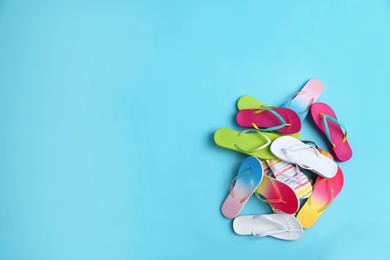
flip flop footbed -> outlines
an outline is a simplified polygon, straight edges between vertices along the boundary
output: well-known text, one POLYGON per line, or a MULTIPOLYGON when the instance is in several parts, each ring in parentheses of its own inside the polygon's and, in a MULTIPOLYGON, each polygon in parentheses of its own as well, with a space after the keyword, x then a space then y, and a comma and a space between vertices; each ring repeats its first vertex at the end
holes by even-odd
POLYGON ((301 120, 302 121, 304 120, 309 110, 310 105, 314 103, 319 97, 323 91, 324 87, 324 85, 320 80, 316 79, 310 79, 299 92, 297 92, 296 96, 291 100, 282 106, 284 108, 288 108, 293 110, 297 113, 301 120))
POLYGON ((342 188, 344 183, 344 179, 342 171, 339 166, 337 173, 334 177, 329 179, 325 179, 319 176, 316 181, 315 187, 312 195, 306 202, 299 211, 297 215, 297 219, 298 219, 304 228, 310 228, 315 224, 326 208, 326 207, 330 205, 335 197, 339 194, 342 188))
POLYGON ((234 186, 225 200, 222 206, 222 211, 223 215, 229 218, 233 218, 237 216, 244 206, 250 197, 258 187, 263 177, 263 172, 262 168, 261 163, 256 157, 250 156, 244 160, 239 169, 237 176, 235 180, 234 186))
POLYGON ((272 142, 271 147, 271 151, 275 156, 284 161, 296 164, 298 164, 300 167, 308 169, 326 178, 330 178, 334 177, 337 171, 337 165, 334 161, 323 155, 315 148, 305 144, 298 139, 290 136, 282 136, 272 142))
POLYGON ((302 172, 294 165, 290 163, 283 161, 279 159, 271 159, 266 161, 272 171, 276 179, 288 185, 295 190, 298 197, 302 199, 306 198, 310 196, 312 192, 312 186, 309 180, 306 175, 302 172))
POLYGON ((269 129, 269 131, 274 131, 286 134, 291 134, 299 132, 301 129, 301 121, 298 116, 293 110, 285 108, 275 108, 270 110, 254 109, 246 109, 238 111, 236 118, 237 124, 240 126, 250 128, 255 125, 261 129, 269 129))
POLYGON ((352 156, 352 151, 350 146, 347 140, 343 141, 344 135, 343 129, 340 126, 340 125, 333 121, 325 118, 323 115, 332 117, 337 120, 336 114, 331 107, 324 103, 319 102, 312 105, 310 109, 310 114, 313 121, 315 125, 320 131, 327 143, 331 152, 336 159, 340 161, 345 161, 349 160, 352 156), (329 141, 327 135, 326 136, 325 119, 327 123, 329 131, 330 139, 332 140, 333 144, 329 141))
POLYGON ((234 219, 233 224, 233 228, 236 233, 240 235, 270 236, 280 239, 287 240, 296 240, 301 238, 303 234, 303 230, 301 225, 299 221, 293 216, 287 214, 280 213, 276 214, 268 214, 260 215, 240 216, 234 219))
POLYGON ((294 214, 298 211, 299 207, 299 199, 296 194, 294 190, 288 185, 273 178, 268 176, 264 176, 262 181, 256 191, 268 201, 270 205, 279 210, 287 214, 294 214))

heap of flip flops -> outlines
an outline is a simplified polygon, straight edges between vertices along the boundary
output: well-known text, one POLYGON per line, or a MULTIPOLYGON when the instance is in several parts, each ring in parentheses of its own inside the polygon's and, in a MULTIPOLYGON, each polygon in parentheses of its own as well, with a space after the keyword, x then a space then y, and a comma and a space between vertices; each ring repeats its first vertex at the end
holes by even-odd
POLYGON ((286 240, 297 240, 303 236, 303 228, 311 228, 342 189, 344 180, 343 173, 336 160, 341 162, 349 160, 352 156, 352 151, 348 142, 346 129, 330 106, 324 103, 316 102, 325 87, 319 79, 310 79, 299 92, 293 94, 288 102, 280 107, 267 105, 250 96, 243 96, 238 101, 238 111, 236 117, 237 124, 246 129, 240 132, 225 128, 218 129, 214 135, 215 143, 219 146, 249 155, 242 163, 235 178, 231 182, 230 191, 222 206, 222 212, 225 217, 234 219, 233 224, 234 231, 240 235, 252 235, 260 237, 269 236, 286 240), (300 134, 302 122, 309 113, 311 121, 322 134, 328 146, 330 153, 318 147, 314 142, 300 139, 300 134), (262 201, 270 204, 273 214, 238 216, 248 200, 253 194, 262 201))

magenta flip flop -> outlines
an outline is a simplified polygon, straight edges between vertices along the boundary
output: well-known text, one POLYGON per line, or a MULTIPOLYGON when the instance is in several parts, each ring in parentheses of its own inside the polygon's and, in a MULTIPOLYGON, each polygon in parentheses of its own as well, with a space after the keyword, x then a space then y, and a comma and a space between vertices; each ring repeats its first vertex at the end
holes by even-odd
POLYGON ((352 151, 350 146, 347 140, 347 131, 345 127, 337 118, 335 113, 332 108, 328 105, 324 103, 319 102, 312 105, 310 109, 310 114, 313 121, 315 125, 320 131, 326 140, 329 147, 330 151, 335 158, 340 161, 345 161, 349 160, 352 156, 352 151))
POLYGON ((274 108, 272 109, 246 109, 238 111, 236 118, 237 124, 242 127, 251 128, 251 127, 258 128, 262 131, 273 131, 285 134, 291 134, 299 132, 301 129, 301 121, 297 113, 290 109, 286 108, 274 108))

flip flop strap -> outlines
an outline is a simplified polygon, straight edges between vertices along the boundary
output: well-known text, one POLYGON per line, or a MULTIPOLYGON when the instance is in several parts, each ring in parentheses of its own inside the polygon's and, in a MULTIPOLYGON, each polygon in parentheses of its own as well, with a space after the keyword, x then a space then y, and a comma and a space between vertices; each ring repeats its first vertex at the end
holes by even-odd
POLYGON ((258 107, 263 110, 267 110, 276 108, 276 106, 265 104, 263 104, 258 107))
POLYGON ((300 141, 306 144, 316 148, 317 150, 318 148, 317 144, 313 141, 309 140, 302 140, 300 141))
POLYGON ((301 232, 297 230, 285 229, 281 229, 283 230, 277 230, 265 232, 258 234, 254 233, 253 229, 251 232, 251 233, 253 236, 260 237, 270 236, 272 235, 288 232, 301 232))
POLYGON ((255 194, 258 199, 262 201, 270 204, 277 203, 282 203, 286 204, 286 203, 283 199, 280 191, 278 187, 275 182, 271 179, 271 182, 275 191, 277 194, 278 198, 274 199, 265 199, 261 198, 260 194, 256 191, 255 194))
POLYGON ((344 131, 344 135, 342 140, 343 144, 346 140, 347 138, 347 131, 345 126, 340 121, 333 117, 325 114, 321 112, 318 114, 323 117, 323 121, 326 135, 328 140, 335 149, 336 147, 336 146, 333 142, 330 135, 330 132, 328 124, 328 120, 330 120, 340 126, 344 131))
MULTIPOLYGON (((304 94, 307 92, 305 91, 298 91, 300 92, 296 92, 291 95, 288 101, 288 106, 290 106, 292 101, 295 97, 299 95, 304 94)), ((309 101, 309 103, 307 107, 303 111, 299 112, 296 111, 296 113, 300 114, 307 113, 310 107, 314 102, 314 97, 311 97, 309 101)))
MULTIPOLYGON (((295 165, 298 176, 296 177, 290 176, 286 174, 282 173, 284 172, 279 172, 276 168, 275 164, 274 164, 272 160, 273 159, 269 160, 271 164, 271 167, 274 167, 277 172, 284 177, 290 180, 294 181, 298 183, 298 185, 301 185, 302 181, 302 177, 303 173, 300 170, 300 169, 298 165, 295 165)), ((301 195, 302 196, 304 196, 308 195, 312 192, 312 188, 301 195)), ((256 195, 258 194, 254 194, 261 200, 266 202, 268 201, 263 200, 256 195)), ((272 173, 274 176, 276 178, 275 174, 273 173, 272 173)), ((277 191, 279 191, 278 189, 277 191)), ((277 189, 277 186, 276 187, 277 189)))
POLYGON ((281 149, 283 153, 285 153, 288 158, 295 164, 304 169, 311 170, 315 169, 314 168, 301 164, 295 157, 293 154, 294 151, 298 151, 304 149, 312 149, 319 158, 320 156, 320 154, 318 150, 314 147, 310 145, 304 145, 297 148, 289 149, 283 148, 281 149))
POLYGON ((301 171, 300 171, 298 166, 296 166, 295 165, 298 176, 296 177, 288 175, 283 172, 279 171, 276 166, 272 159, 270 160, 269 161, 271 165, 271 168, 275 170, 275 171, 279 173, 279 175, 283 176, 285 178, 296 182, 300 185, 302 180, 301 175, 301 171))
MULTIPOLYGON (((255 110, 254 113, 257 114, 261 113, 265 111, 268 111, 272 113, 281 123, 282 124, 272 127, 267 128, 263 128, 260 130, 266 132, 273 131, 274 131, 282 128, 286 126, 291 126, 291 124, 285 122, 285 121, 281 115, 274 110, 272 109, 263 109, 259 110, 255 110)), ((253 122, 252 121, 252 125, 255 129, 259 129, 257 125, 253 122)))
POLYGON ((258 129, 247 129, 237 134, 238 137, 245 134, 258 134, 266 140, 266 143, 252 150, 247 150, 243 148, 237 144, 233 144, 234 147, 241 151, 248 153, 252 153, 256 152, 265 148, 271 144, 271 141, 269 137, 263 133, 258 129))
POLYGON ((240 175, 240 174, 235 177, 230 184, 230 194, 234 199, 234 187, 233 187, 236 181, 240 178, 245 176, 246 175, 250 174, 251 176, 250 182, 251 186, 251 192, 246 195, 245 197, 240 200, 240 203, 242 203, 246 201, 252 194, 254 190, 254 179, 253 181, 251 166, 247 171, 240 175))
POLYGON ((254 233, 254 232, 252 229, 251 234, 258 237, 263 237, 276 234, 288 232, 293 232, 293 230, 289 229, 286 227, 280 222, 266 215, 259 215, 261 216, 256 216, 252 217, 253 220, 261 217, 266 219, 271 222, 277 226, 278 230, 266 231, 267 232, 258 233, 254 233))

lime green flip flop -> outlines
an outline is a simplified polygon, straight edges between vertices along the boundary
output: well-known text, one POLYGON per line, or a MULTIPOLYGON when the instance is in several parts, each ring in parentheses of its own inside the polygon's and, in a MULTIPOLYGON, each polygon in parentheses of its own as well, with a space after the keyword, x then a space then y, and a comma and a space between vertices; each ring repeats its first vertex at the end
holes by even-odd
POLYGON ((265 108, 265 107, 270 108, 275 108, 274 106, 268 105, 267 105, 253 97, 248 95, 243 95, 245 96, 240 97, 237 103, 237 106, 238 110, 250 109, 265 108))
MULTIPOLYGON (((262 159, 272 159, 277 158, 270 152, 270 144, 281 135, 277 134, 268 132, 262 132, 257 129, 248 129, 241 132, 236 131, 228 128, 219 128, 214 135, 214 140, 216 144, 222 147, 240 152, 246 154, 250 155, 255 156, 262 159)), ((299 133, 291 135, 299 139, 299 133)))

